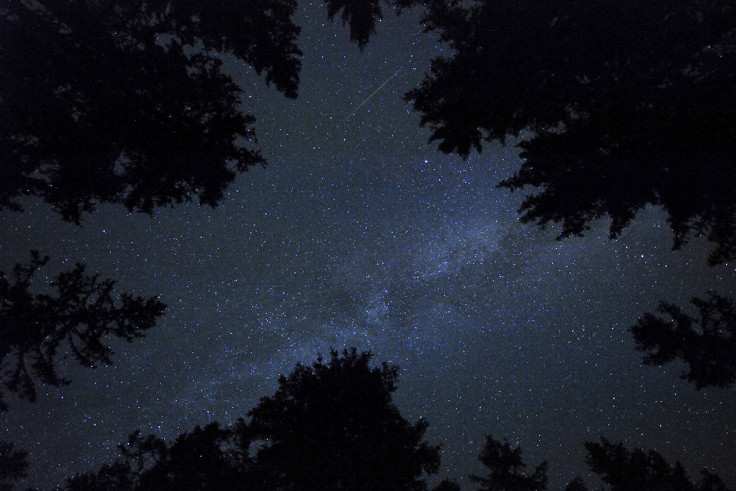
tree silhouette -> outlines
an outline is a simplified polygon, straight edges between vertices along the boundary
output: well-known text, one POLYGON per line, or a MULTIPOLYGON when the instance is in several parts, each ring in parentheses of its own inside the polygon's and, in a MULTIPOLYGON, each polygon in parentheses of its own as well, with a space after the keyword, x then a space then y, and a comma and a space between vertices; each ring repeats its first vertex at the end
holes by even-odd
MULTIPOLYGON (((396 388, 398 368, 384 364, 379 368, 370 368, 371 353, 344 350, 341 356, 333 350, 329 363, 320 358, 310 367, 299 364, 289 376, 280 378, 279 388, 272 397, 265 397, 250 411, 251 423, 240 420, 231 427, 221 428, 216 422, 183 434, 169 444, 152 435, 144 437, 135 431, 126 443, 120 445, 121 458, 94 473, 78 474, 67 481, 66 489, 71 491, 119 489, 136 490, 287 490, 343 489, 348 490, 424 490, 428 488, 422 477, 423 473, 436 473, 440 463, 439 448, 422 441, 427 422, 408 423, 391 401, 391 394, 396 388)), ((455 489, 448 480, 444 489, 455 489)))
POLYGON ((336 14, 341 11, 341 17, 344 24, 349 24, 350 28, 350 37, 351 41, 356 42, 361 50, 365 47, 371 35, 375 33, 375 25, 376 21, 382 18, 382 10, 380 4, 381 0, 327 0, 326 4, 328 12, 328 18, 333 19, 336 14))
POLYGON ((278 391, 271 397, 265 397, 249 413, 251 420, 249 428, 254 439, 260 439, 266 442, 256 453, 256 468, 266 481, 268 489, 333 489, 370 490, 375 489, 414 490, 427 489, 421 474, 437 472, 440 460, 438 448, 422 440, 428 424, 422 421, 412 424, 405 420, 391 400, 398 377, 398 368, 384 363, 379 369, 368 366, 372 355, 367 352, 358 353, 354 348, 341 354, 332 350, 329 362, 320 358, 310 367, 299 364, 289 376, 280 376, 278 391))
MULTIPOLYGON (((662 491, 729 491, 718 476, 705 470, 701 471, 701 481, 697 484, 690 481, 682 465, 678 462, 671 466, 659 453, 653 450, 646 452, 640 449, 628 450, 621 443, 613 444, 603 437, 600 442, 584 442, 587 451, 586 462, 592 472, 598 474, 611 491, 631 491, 635 490, 662 491)), ((490 471, 487 477, 470 476, 472 480, 481 484, 480 490, 493 491, 545 490, 547 485, 546 461, 536 467, 534 473, 530 475, 524 473, 525 465, 522 460, 522 451, 520 447, 512 448, 506 440, 502 443, 487 435, 487 439, 479 458, 490 471)), ((581 477, 576 477, 565 487, 565 491, 588 491, 587 487, 581 477)))
POLYGON ((255 141, 252 116, 240 112, 241 90, 222 70, 222 54, 232 54, 244 60, 288 97, 296 97, 301 54, 295 43, 299 30, 290 19, 296 7, 296 0, 231 1, 208 4, 184 1, 169 2, 68 0, 27 2, 21 0, 6 3, 0 10, 0 63, 4 68, 0 77, 0 208, 20 210, 19 196, 38 196, 55 207, 65 220, 79 223, 82 214, 102 202, 123 203, 128 209, 150 213, 155 206, 173 205, 197 196, 201 204, 216 205, 237 172, 265 161, 248 143, 255 141))
POLYGON ((588 491, 588 489, 581 477, 576 477, 565 487, 565 491, 588 491))
POLYGON ((350 40, 358 44, 358 47, 362 50, 368 42, 371 35, 375 34, 375 28, 376 22, 383 18, 383 13, 381 5, 383 3, 392 8, 399 14, 405 8, 422 3, 422 0, 326 0, 325 3, 328 13, 328 17, 331 21, 336 14, 341 12, 341 18, 344 24, 348 24, 350 28, 350 40))
POLYGON ((73 477, 67 479, 66 485, 63 489, 66 491, 129 491, 136 489, 135 484, 137 480, 136 476, 126 464, 122 463, 116 463, 103 466, 97 473, 92 473, 78 474, 73 477))
MULTIPOLYGON (((212 5, 186 1, 160 2, 105 0, 17 1, 0 5, 0 143, 0 209, 22 210, 20 198, 33 195, 51 204, 64 220, 79 224, 83 213, 93 211, 99 203, 122 203, 130 210, 151 213, 154 207, 172 205, 198 197, 200 203, 215 206, 238 172, 265 161, 251 145, 254 141, 253 116, 240 112, 241 90, 222 69, 222 56, 233 55, 243 60, 288 97, 296 97, 301 54, 295 43, 299 30, 290 19, 296 7, 296 0, 218 2, 212 5)), ((55 374, 54 363, 60 342, 68 340, 73 356, 83 364, 110 363, 110 350, 100 342, 107 333, 130 340, 154 325, 164 306, 154 298, 146 300, 122 293, 118 306, 112 301, 112 281, 84 275, 84 265, 57 277, 58 298, 28 293, 31 274, 45 262, 36 254, 30 266, 17 265, 15 286, 3 276, 0 358, 3 388, 31 400, 36 398, 30 371, 51 385, 69 382, 55 374)), ((6 408, 0 393, 0 408, 6 408)))
POLYGON ((32 251, 30 265, 17 264, 10 279, 0 271, 0 405, 0 411, 8 408, 3 399, 3 389, 15 393, 22 398, 34 401, 36 397, 34 377, 38 377, 43 383, 57 386, 68 384, 68 380, 58 375, 55 365, 60 357, 60 347, 67 346, 72 356, 83 366, 94 367, 101 363, 112 364, 112 350, 105 343, 107 338, 112 336, 130 341, 143 336, 163 313, 166 306, 155 297, 147 298, 135 297, 128 293, 113 294, 113 280, 99 280, 97 275, 86 275, 84 265, 78 264, 73 270, 61 273, 51 282, 51 287, 56 289, 56 295, 32 292, 33 274, 48 262, 48 257, 40 257, 37 251, 32 251))
POLYGON ((676 249, 694 235, 703 234, 717 245, 709 261, 714 264, 736 257, 736 136, 736 108, 732 96, 736 88, 736 6, 723 0, 626 2, 620 1, 545 1, 483 0, 468 6, 461 2, 432 1, 424 20, 429 31, 436 31, 451 48, 452 55, 436 58, 421 85, 406 95, 421 116, 421 124, 429 126, 440 150, 467 156, 473 148, 481 152, 483 142, 520 135, 523 161, 520 171, 499 185, 513 190, 531 186, 542 189, 525 197, 520 210, 523 222, 562 223, 560 238, 584 233, 592 220, 607 214, 611 218, 610 235, 615 238, 645 204, 659 205, 667 211, 676 249))
POLYGON ((27 476, 26 472, 28 467, 27 456, 27 451, 15 449, 13 443, 0 440, 0 491, 11 491, 13 488, 13 483, 27 476))
POLYGON ((142 476, 139 489, 144 490, 152 490, 209 489, 213 490, 234 489, 245 484, 243 480, 243 463, 240 458, 241 454, 234 449, 230 450, 233 439, 233 433, 230 429, 222 428, 215 422, 202 428, 197 427, 190 433, 186 433, 178 437, 169 448, 164 447, 163 455, 149 472, 142 476))
POLYGON ((488 470, 487 478, 475 475, 470 476, 471 480, 481 485, 479 491, 540 491, 546 489, 547 483, 547 462, 545 461, 535 467, 534 472, 530 475, 525 473, 526 464, 522 461, 522 451, 519 445, 513 449, 508 441, 501 442, 495 439, 489 434, 480 455, 479 459, 488 470))
POLYGON ((620 443, 614 445, 604 438, 599 442, 586 442, 585 447, 588 453, 586 461, 592 471, 601 476, 602 481, 610 485, 611 491, 626 491, 636 489, 682 491, 728 491, 718 476, 703 470, 700 484, 696 485, 690 481, 682 465, 678 462, 671 466, 658 452, 651 450, 647 452, 637 448, 631 451, 627 449, 620 443))
MULTIPOLYGON (((521 221, 544 227, 551 222, 562 225, 557 239, 583 234, 598 217, 610 216, 609 236, 615 239, 643 207, 653 204, 665 210, 673 236, 673 249, 679 249, 694 236, 705 235, 715 246, 707 261, 713 266, 736 258, 736 155, 736 108, 732 95, 736 89, 736 5, 721 0, 632 2, 596 0, 588 2, 487 0, 471 3, 429 0, 425 19, 426 31, 435 31, 451 47, 452 55, 436 58, 420 86, 405 95, 432 131, 430 141, 438 141, 440 151, 468 156, 472 149, 481 152, 484 142, 518 136, 523 165, 515 174, 498 185, 513 190, 534 187, 539 190, 524 196, 520 210, 521 221)), ((686 359, 693 369, 686 377, 700 385, 726 386, 733 382, 734 370, 721 349, 707 353, 712 344, 700 338, 708 347, 689 348, 686 359)), ((641 323, 635 330, 650 348, 663 330, 644 335, 641 323)))
POLYGON ((433 488, 433 491, 461 491, 461 487, 456 481, 448 479, 443 479, 437 486, 433 488))
POLYGON ((684 313, 680 307, 668 302, 661 302, 657 312, 670 316, 669 320, 651 313, 645 313, 631 329, 639 351, 645 352, 644 363, 652 365, 662 365, 678 358, 688 364, 689 370, 682 373, 682 378, 694 383, 697 389, 711 386, 726 387, 733 385, 736 381, 736 306, 733 300, 719 295, 714 292, 708 292, 708 299, 694 298, 690 301, 698 309, 699 319, 684 313))
POLYGON ((142 438, 139 432, 133 432, 126 443, 118 445, 123 457, 112 464, 106 465, 95 473, 78 474, 67 480, 66 490, 71 491, 142 490, 225 490, 250 489, 245 479, 242 455, 233 445, 236 441, 233 430, 220 427, 218 423, 212 423, 202 428, 198 426, 190 432, 185 432, 169 444, 151 434, 142 438))

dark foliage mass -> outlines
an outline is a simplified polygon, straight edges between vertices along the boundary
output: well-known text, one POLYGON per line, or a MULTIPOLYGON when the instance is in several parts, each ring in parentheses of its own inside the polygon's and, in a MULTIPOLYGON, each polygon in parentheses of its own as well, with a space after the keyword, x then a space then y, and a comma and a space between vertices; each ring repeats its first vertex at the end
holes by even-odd
POLYGON ((583 479, 579 477, 575 477, 565 488, 565 491, 589 491, 585 484, 583 479))
MULTIPOLYGON (((428 490, 424 476, 438 472, 440 462, 439 447, 430 445, 422 439, 428 423, 422 422, 411 424, 402 418, 390 398, 396 387, 398 368, 384 363, 379 367, 370 367, 371 354, 353 349, 340 353, 333 351, 328 362, 320 357, 312 366, 298 364, 291 374, 280 377, 279 387, 273 396, 265 397, 248 413, 250 421, 240 419, 230 427, 222 427, 215 422, 182 434, 171 442, 135 431, 120 447, 120 459, 95 471, 70 477, 63 488, 69 491, 114 491, 249 490, 253 491, 362 490, 428 490)), ((718 476, 703 469, 699 483, 691 482, 679 461, 672 466, 656 451, 631 450, 602 438, 599 442, 585 442, 588 466, 611 491, 650 490, 687 491, 729 491, 718 476)), ((479 491, 544 491, 548 485, 546 460, 527 473, 521 449, 487 435, 479 460, 488 472, 482 476, 470 476, 479 491)), ((26 471, 25 453, 14 450, 12 444, 0 443, 0 484, 11 483, 26 471)), ((444 479, 432 489, 436 491, 460 491, 457 481, 444 479)), ((588 491, 585 482, 577 476, 566 486, 565 491, 588 491)))
POLYGON ((522 451, 520 447, 513 448, 508 441, 501 442, 495 439, 490 435, 486 435, 486 441, 479 457, 480 462, 488 469, 488 474, 484 476, 470 475, 471 480, 481 485, 478 491, 541 491, 547 488, 547 465, 546 461, 536 466, 533 473, 529 474, 525 472, 526 465, 522 459, 522 451))
POLYGON ((371 354, 353 351, 333 352, 328 363, 320 359, 310 367, 300 365, 287 377, 281 377, 278 389, 274 396, 264 398, 250 413, 250 423, 240 420, 232 427, 222 428, 216 423, 185 433, 169 444, 153 436, 142 437, 137 431, 120 447, 121 457, 117 462, 104 466, 96 473, 80 474, 67 481, 67 490, 224 490, 378 490, 427 490, 422 474, 435 473, 439 466, 439 449, 423 441, 426 422, 411 424, 403 419, 391 401, 391 394, 396 388, 397 368, 384 364, 379 368, 369 367, 371 354))
POLYGON ((326 4, 328 12, 328 18, 331 19, 340 11, 343 24, 349 24, 350 28, 350 40, 357 43, 361 50, 365 47, 371 35, 375 33, 375 27, 376 21, 382 18, 381 0, 327 0, 326 4))
POLYGON ((358 353, 353 349, 339 354, 333 350, 329 361, 320 359, 311 366, 298 365, 291 375, 279 379, 279 388, 274 396, 265 398, 249 413, 251 418, 250 429, 254 437, 269 442, 257 452, 259 471, 279 489, 425 489, 422 473, 435 473, 439 466, 439 449, 422 441, 428 424, 423 421, 412 424, 405 420, 391 401, 391 395, 396 389, 399 368, 384 364, 379 368, 369 368, 370 353, 358 353))
MULTIPOLYGON (((694 236, 705 235, 715 246, 708 260, 711 266, 736 259, 736 122, 736 4, 722 0, 588 1, 546 1, 480 0, 469 2, 427 0, 426 29, 438 33, 451 49, 452 55, 436 58, 421 85, 406 95, 443 151, 468 156, 473 149, 481 152, 484 142, 519 136, 523 162, 518 172, 498 185, 513 190, 535 186, 539 191, 523 197, 520 220, 544 226, 551 222, 562 224, 559 238, 583 234, 594 220, 607 215, 611 219, 610 236, 615 239, 642 208, 651 204, 665 209, 677 250, 694 236)), ((677 328, 648 313, 632 330, 641 350, 648 352, 647 363, 661 364, 679 357, 691 367, 684 377, 699 386, 729 387, 735 382, 733 324, 725 309, 733 303, 721 297, 694 302, 699 309, 710 305, 701 322, 702 334, 691 328, 695 321, 664 301, 659 309, 675 318, 677 328)))
POLYGON ((601 437, 601 442, 586 442, 585 446, 588 454, 586 460, 591 470, 600 476, 602 481, 610 486, 610 491, 647 490, 699 491, 726 491, 727 489, 718 476, 703 470, 701 482, 697 484, 690 481, 682 465, 678 462, 671 466, 658 452, 651 450, 647 452, 637 448, 630 450, 626 449, 621 443, 613 444, 601 437))
POLYGON ((448 479, 443 479, 437 486, 433 488, 433 491, 461 491, 461 487, 456 481, 448 479))
POLYGON ((688 370, 683 372, 682 378, 694 383, 698 389, 711 386, 718 387, 727 387, 736 383, 736 306, 734 300, 710 291, 706 299, 694 298, 690 301, 697 309, 699 318, 687 314, 679 307, 669 302, 661 302, 658 311, 666 315, 669 319, 650 313, 645 313, 631 329, 639 351, 645 352, 644 363, 652 365, 662 365, 678 359, 688 364, 688 370))
POLYGON ((27 476, 28 463, 26 451, 16 449, 13 443, 0 440, 0 491, 12 491, 15 482, 27 476))
POLYGON ((148 490, 174 491, 179 490, 241 490, 249 489, 242 457, 236 445, 235 433, 230 428, 221 428, 218 423, 212 423, 202 428, 198 426, 190 432, 185 432, 169 444, 153 435, 141 436, 139 432, 134 432, 124 444, 119 445, 121 457, 117 462, 104 466, 95 473, 79 474, 68 480, 66 487, 67 491, 148 490))
POLYGON ((207 3, 183 0, 172 2, 64 0, 31 2, 13 1, 0 7, 0 115, 0 208, 19 210, 21 196, 37 196, 49 203, 67 220, 79 223, 83 212, 92 211, 98 202, 123 203, 129 211, 151 212, 154 207, 177 204, 196 196, 201 203, 215 206, 238 172, 265 161, 248 142, 254 142, 253 117, 241 112, 241 89, 222 70, 222 53, 240 57, 288 97, 296 97, 301 54, 295 43, 299 31, 290 18, 296 7, 296 0, 233 1, 207 3))
MULTIPOLYGON (((586 462, 593 473, 597 474, 610 491, 656 490, 669 491, 729 491, 718 476, 705 470, 701 471, 701 479, 699 483, 692 482, 681 464, 677 462, 672 466, 660 454, 652 450, 646 452, 637 448, 629 450, 620 443, 614 444, 602 437, 600 442, 584 442, 587 453, 586 462)), ((470 479, 481 484, 479 491, 522 491, 527 490, 540 491, 547 490, 546 461, 537 466, 532 474, 524 473, 525 465, 521 457, 521 447, 512 448, 507 441, 501 442, 489 436, 479 458, 489 470, 487 477, 481 478, 472 475, 470 479)), ((576 477, 566 486, 565 491, 587 491, 588 487, 580 477, 576 477)))
POLYGON ((714 264, 736 257, 736 125, 736 105, 732 102, 736 86, 736 5, 723 0, 590 1, 551 1, 480 0, 470 3, 433 1, 426 17, 427 29, 438 33, 452 48, 452 56, 436 58, 422 85, 406 94, 443 151, 467 156, 473 147, 480 152, 483 142, 520 134, 523 162, 521 169, 500 185, 512 189, 534 186, 542 191, 526 196, 520 211, 524 222, 561 222, 561 237, 583 234, 593 219, 606 215, 611 218, 610 235, 615 238, 642 207, 650 203, 665 208, 677 248, 694 235, 704 234, 717 245, 709 260, 714 264))
POLYGON ((34 376, 44 383, 58 386, 70 383, 56 372, 56 364, 66 349, 83 366, 94 367, 101 363, 112 364, 112 350, 105 344, 111 336, 129 341, 143 336, 145 331, 153 327, 166 307, 155 297, 146 299, 126 293, 117 294, 113 292, 114 282, 85 274, 85 265, 78 264, 73 270, 60 273, 50 284, 56 293, 33 293, 33 275, 49 260, 33 250, 30 264, 17 264, 10 277, 0 271, 0 411, 8 408, 1 396, 5 390, 15 393, 22 398, 34 401, 36 397, 34 376))
POLYGON ((333 19, 339 12, 343 23, 349 25, 350 35, 350 40, 358 44, 359 48, 362 50, 368 42, 370 38, 376 31, 376 22, 383 18, 383 10, 381 6, 382 3, 394 9, 399 13, 406 7, 410 7, 416 4, 421 4, 422 0, 326 0, 325 4, 327 8, 328 18, 333 19))

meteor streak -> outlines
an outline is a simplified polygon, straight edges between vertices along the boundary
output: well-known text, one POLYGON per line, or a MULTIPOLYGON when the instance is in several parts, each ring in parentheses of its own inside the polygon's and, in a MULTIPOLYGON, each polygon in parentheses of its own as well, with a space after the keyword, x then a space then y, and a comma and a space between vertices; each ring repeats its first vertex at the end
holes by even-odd
POLYGON ((403 67, 399 67, 394 73, 394 74, 385 81, 377 88, 352 111, 345 119, 346 121, 360 109, 364 105, 379 91, 391 80, 399 73, 402 68, 403 67))

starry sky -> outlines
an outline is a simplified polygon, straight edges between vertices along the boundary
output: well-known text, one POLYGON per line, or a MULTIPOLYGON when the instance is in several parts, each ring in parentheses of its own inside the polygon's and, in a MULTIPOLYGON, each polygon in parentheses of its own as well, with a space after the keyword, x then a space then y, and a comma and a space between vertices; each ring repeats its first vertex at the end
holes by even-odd
POLYGON ((89 370, 64 362, 62 372, 74 381, 68 388, 43 388, 35 405, 10 399, 12 409, 0 416, 0 438, 16 442, 31 453, 30 483, 49 488, 75 472, 96 468, 116 456, 116 446, 135 428, 167 438, 211 421, 231 423, 276 389, 277 376, 332 349, 355 346, 402 368, 395 400, 407 420, 428 419, 427 440, 443 445, 440 477, 454 478, 471 490, 468 474, 484 472, 477 458, 486 433, 522 445, 527 464, 549 460, 550 490, 564 487, 577 473, 595 485, 584 464, 583 440, 607 439, 658 451, 671 461, 681 460, 693 479, 705 465, 736 486, 736 472, 730 457, 736 448, 736 390, 697 390, 677 377, 683 366, 644 367, 627 330, 644 311, 653 311, 661 299, 683 304, 711 288, 725 294, 736 295, 735 266, 707 267, 708 242, 696 240, 681 251, 671 252, 671 234, 659 209, 645 209, 617 240, 608 240, 606 220, 599 221, 585 237, 555 241, 557 229, 520 224, 516 211, 523 195, 494 187, 520 165, 514 141, 489 145, 466 160, 438 152, 401 96, 420 82, 431 58, 443 54, 443 46, 420 29, 418 12, 386 16, 363 52, 349 42, 347 28, 326 20, 326 9, 318 3, 301 2, 295 21, 304 28, 299 43, 304 53, 299 98, 291 101, 269 87, 247 66, 228 58, 228 70, 244 89, 244 109, 256 116, 260 147, 270 165, 242 174, 217 209, 190 204, 156 211, 153 216, 126 213, 121 206, 103 206, 79 227, 65 223, 45 204, 27 200, 26 214, 1 213, 0 269, 8 271, 33 248, 53 258, 42 271, 48 277, 84 261, 90 271, 118 280, 118 290, 159 297, 169 306, 165 317, 147 337, 130 344, 114 341, 115 365, 89 370), (369 101, 355 110, 376 88, 388 81, 369 101))

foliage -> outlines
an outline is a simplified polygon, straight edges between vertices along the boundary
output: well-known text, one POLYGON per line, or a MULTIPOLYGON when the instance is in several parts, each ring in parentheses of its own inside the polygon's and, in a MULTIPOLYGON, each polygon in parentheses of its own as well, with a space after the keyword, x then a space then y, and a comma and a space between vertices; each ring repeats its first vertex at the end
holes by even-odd
POLYGON ((667 211, 676 249, 694 235, 705 234, 717 246, 709 260, 714 264, 736 257, 736 186, 736 109, 732 96, 736 87, 736 5, 722 0, 588 1, 550 1, 480 0, 470 3, 453 0, 431 2, 425 20, 428 30, 437 32, 453 53, 436 59, 421 85, 406 95, 421 116, 421 124, 429 126, 440 150, 467 156, 473 148, 481 152, 483 142, 520 135, 523 163, 517 174, 499 184, 512 190, 534 185, 541 191, 526 196, 520 210, 523 222, 562 223, 560 237, 582 234, 593 220, 607 214, 611 218, 610 235, 615 238, 645 204, 659 205, 667 211))
POLYGON ((383 18, 383 12, 381 6, 381 2, 395 9, 398 15, 405 8, 410 7, 421 2, 421 0, 326 0, 325 4, 327 8, 328 19, 332 20, 340 11, 343 24, 348 24, 350 28, 350 40, 356 43, 362 52, 370 38, 376 31, 376 22, 383 18))
POLYGON ((201 429, 198 425, 190 432, 185 432, 169 444, 151 434, 142 438, 139 432, 133 432, 126 443, 119 446, 123 458, 114 463, 103 466, 97 473, 79 474, 68 480, 66 489, 70 491, 134 490, 230 490, 245 489, 240 463, 235 452, 228 452, 228 447, 233 439, 233 432, 229 429, 220 427, 218 423, 212 423, 201 429))
POLYGON ((79 223, 83 212, 92 211, 98 202, 123 203, 129 211, 152 212, 154 207, 177 204, 197 196, 201 203, 215 206, 237 172, 266 161, 247 142, 254 142, 253 116, 241 113, 241 90, 223 70, 222 54, 231 54, 244 60, 288 97, 296 97, 301 53, 294 42, 300 30, 290 19, 296 7, 296 0, 231 1, 208 3, 187 1, 161 2, 106 0, 18 1, 9 2, 0 9, 0 63, 4 68, 0 76, 0 208, 21 210, 19 196, 38 196, 55 207, 65 220, 79 223))
POLYGON ((714 491, 719 490, 726 491, 727 489, 718 476, 703 470, 701 483, 697 485, 690 481, 682 465, 678 462, 671 466, 658 452, 651 450, 647 452, 640 449, 628 450, 620 443, 614 445, 604 438, 599 442, 586 442, 585 446, 588 453, 586 461, 592 471, 600 476, 603 482, 610 485, 611 491, 626 491, 636 489, 684 491, 714 491))
MULTIPOLYGON (((659 453, 653 450, 645 451, 637 448, 630 450, 624 447, 622 443, 613 444, 604 438, 599 442, 584 442, 587 453, 586 462, 593 473, 598 474, 611 491, 651 490, 672 491, 729 491, 719 477, 704 469, 701 473, 701 481, 697 484, 690 481, 682 465, 678 462, 671 466, 659 453)), ((520 447, 512 448, 506 440, 502 443, 489 436, 480 456, 481 461, 490 471, 488 477, 482 478, 473 475, 470 479, 481 484, 481 490, 503 491, 543 490, 547 487, 546 462, 539 464, 532 475, 524 474, 525 465, 522 460, 520 447)), ((565 487, 565 491, 588 491, 587 487, 581 477, 576 477, 565 487)))
POLYGON ((408 424, 391 402, 391 394, 396 388, 397 368, 384 364, 379 368, 369 368, 370 353, 353 351, 344 351, 341 357, 334 351, 329 364, 320 359, 311 367, 300 365, 287 377, 281 377, 278 391, 271 397, 266 397, 250 411, 251 423, 240 420, 230 428, 221 428, 216 422, 183 434, 170 444, 154 436, 141 437, 139 432, 133 433, 127 443, 120 445, 121 457, 117 462, 104 466, 96 473, 80 474, 68 480, 66 490, 124 489, 147 490, 291 490, 338 489, 363 490, 422 490, 428 488, 421 478, 422 472, 435 473, 439 466, 439 449, 422 441, 427 423, 408 424))
POLYGON ((439 448, 422 441, 428 424, 423 421, 412 424, 405 420, 391 401, 391 393, 396 390, 398 369, 385 363, 379 368, 369 368, 371 354, 367 352, 358 353, 354 348, 341 354, 332 350, 329 362, 320 358, 310 367, 299 364, 288 377, 280 376, 278 389, 274 396, 264 398, 249 413, 251 420, 250 427, 253 437, 267 442, 257 453, 256 466, 269 483, 269 489, 426 489, 426 483, 420 478, 423 473, 436 473, 439 465, 439 448))
POLYGON ((13 443, 0 440, 0 491, 9 491, 13 489, 13 483, 27 476, 28 465, 27 458, 27 451, 15 449, 13 443))
POLYGON ((448 479, 443 479, 432 491, 461 491, 461 487, 456 481, 448 479))
POLYGON ((645 313, 631 329, 639 351, 645 352, 644 363, 652 365, 662 365, 677 359, 684 361, 689 369, 681 374, 682 378, 694 383, 697 389, 711 386, 718 387, 727 387, 736 383, 736 306, 733 299, 727 298, 710 291, 707 298, 694 298, 690 301, 698 309, 699 319, 684 313, 680 307, 668 302, 661 302, 657 311, 668 316, 669 320, 651 313, 645 313))
POLYGON ((588 491, 588 489, 581 477, 576 477, 565 487, 565 491, 588 491))
POLYGON ((479 491, 540 491, 546 489, 547 483, 547 465, 546 460, 537 466, 532 474, 525 474, 526 465, 522 459, 522 449, 518 446, 513 449, 507 440, 502 443, 491 436, 487 434, 485 443, 480 455, 479 459, 488 470, 487 478, 474 475, 470 476, 471 480, 480 484, 479 491))
MULTIPOLYGON (((31 401, 36 399, 34 375, 44 383, 57 386, 68 384, 68 380, 59 376, 55 366, 59 358, 59 348, 64 344, 68 345, 72 356, 83 366, 94 367, 100 363, 111 364, 113 351, 105 344, 106 338, 112 336, 129 341, 143 336, 163 313, 166 306, 155 297, 146 299, 126 293, 115 295, 113 291, 115 282, 111 280, 99 280, 97 275, 91 276, 85 274, 85 266, 78 263, 73 270, 61 273, 50 283, 58 294, 32 293, 31 288, 35 272, 47 263, 48 257, 40 257, 37 251, 32 251, 30 265, 16 264, 10 279, 0 271, 0 349, 1 387, 31 401)), ((7 406, 0 396, 0 409, 5 410, 7 406)))
POLYGON ((326 4, 328 12, 328 18, 332 20, 338 12, 342 11, 341 17, 344 24, 350 24, 350 37, 351 41, 356 42, 361 50, 365 47, 371 35, 375 33, 375 24, 377 20, 382 18, 382 10, 380 6, 380 0, 327 0, 326 4))

